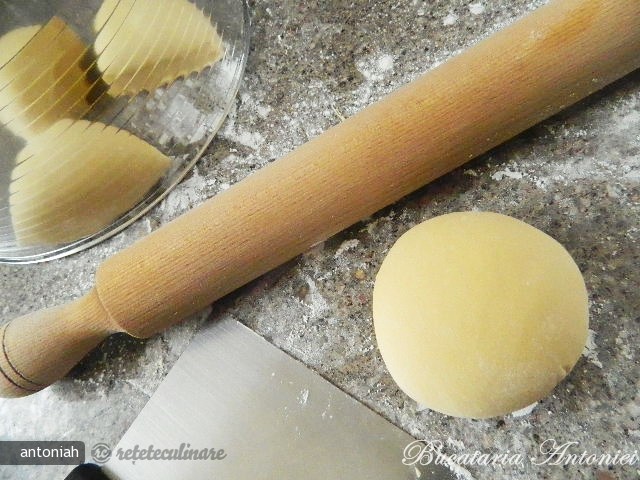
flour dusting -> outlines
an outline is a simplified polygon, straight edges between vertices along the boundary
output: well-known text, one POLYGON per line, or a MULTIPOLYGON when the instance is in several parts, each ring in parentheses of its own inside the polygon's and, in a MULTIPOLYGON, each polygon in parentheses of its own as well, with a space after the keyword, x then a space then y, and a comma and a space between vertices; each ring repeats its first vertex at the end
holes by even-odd
POLYGON ((356 67, 361 74, 364 80, 354 92, 356 101, 353 110, 347 113, 350 115, 360 110, 390 91, 392 89, 387 87, 385 80, 389 77, 393 70, 395 58, 390 54, 386 53, 376 55, 368 55, 363 57, 356 61, 356 67))
POLYGON ((202 201, 204 192, 207 186, 208 182, 207 178, 200 174, 198 167, 196 167, 189 178, 183 181, 174 188, 163 201, 160 208, 164 214, 170 217, 180 213, 191 208, 202 201))
MULTIPOLYGON (((221 137, 248 148, 255 151, 259 149, 265 142, 265 138, 257 131, 248 129, 236 123, 237 109, 232 109, 228 116, 223 128, 219 133, 221 137)), ((241 95, 245 103, 250 103, 251 101, 247 95, 241 95)))
POLYGON ((518 179, 522 179, 524 175, 520 172, 514 171, 507 169, 503 169, 505 170, 500 170, 491 175, 491 178, 494 180, 499 181, 505 178, 518 179))
POLYGON ((337 258, 341 256, 347 251, 355 249, 359 244, 360 243, 358 239, 351 239, 343 242, 336 251, 335 255, 334 253, 334 258, 337 258))
POLYGON ((331 309, 328 303, 321 293, 320 293, 316 284, 310 277, 306 277, 306 282, 309 288, 309 293, 310 301, 307 305, 310 311, 310 315, 311 319, 315 319, 320 317, 331 309))
POLYGON ((534 410, 538 403, 539 402, 534 402, 534 403, 523 408, 519 410, 512 412, 511 415, 513 417, 522 417, 530 414, 534 410))
POLYGON ((455 439, 451 437, 447 437, 446 443, 451 447, 456 449, 462 452, 465 448, 465 444, 460 440, 455 439))
POLYGON ((384 72, 392 69, 394 64, 394 60, 393 56, 388 54, 385 54, 378 58, 378 69, 382 72, 384 72))
POLYGON ((597 346, 595 342, 596 332, 590 329, 588 331, 588 335, 586 344, 582 354, 585 357, 593 364, 599 368, 603 369, 603 365, 599 360, 597 352, 597 346))
POLYGON ((485 8, 483 4, 479 2, 475 3, 473 3, 469 5, 469 11, 474 15, 479 15, 484 13, 485 12, 485 8))
POLYGON ((264 138, 259 132, 239 131, 235 131, 228 129, 224 131, 224 137, 235 142, 254 150, 257 150, 264 142, 264 138))
POLYGON ((442 22, 444 26, 450 26, 454 25, 457 21, 459 17, 454 13, 449 13, 443 20, 443 22, 442 22))

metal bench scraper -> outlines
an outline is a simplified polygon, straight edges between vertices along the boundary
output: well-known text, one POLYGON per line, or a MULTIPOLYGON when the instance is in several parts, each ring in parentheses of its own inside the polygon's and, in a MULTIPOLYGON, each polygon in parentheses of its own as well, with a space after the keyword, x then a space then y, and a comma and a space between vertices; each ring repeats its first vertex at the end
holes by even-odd
POLYGON ((224 320, 206 325, 195 337, 102 467, 80 466, 66 478, 80 480, 98 479, 121 480, 155 479, 160 480, 265 479, 348 480, 409 480, 451 480, 456 477, 447 467, 434 462, 424 466, 403 464, 403 450, 415 439, 348 395, 235 320, 224 320), (192 460, 126 459, 126 452, 138 449, 179 450, 181 445, 190 450, 212 449, 225 458, 192 460))

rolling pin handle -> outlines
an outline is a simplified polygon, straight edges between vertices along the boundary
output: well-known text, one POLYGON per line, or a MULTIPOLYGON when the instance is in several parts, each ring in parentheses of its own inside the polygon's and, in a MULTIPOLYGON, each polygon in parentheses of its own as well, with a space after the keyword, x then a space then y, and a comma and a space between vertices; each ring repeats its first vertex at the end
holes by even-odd
POLYGON ((93 289, 89 294, 69 304, 34 312, 15 319, 0 327, 0 397, 19 397, 28 395, 43 389, 62 377, 91 350, 111 334, 119 331, 102 306, 96 293, 93 289))

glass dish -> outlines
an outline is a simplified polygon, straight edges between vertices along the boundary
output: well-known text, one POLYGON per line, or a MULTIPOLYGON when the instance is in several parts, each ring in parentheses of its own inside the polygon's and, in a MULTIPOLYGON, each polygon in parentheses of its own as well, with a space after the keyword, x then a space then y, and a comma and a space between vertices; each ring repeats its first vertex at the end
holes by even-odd
POLYGON ((246 3, 241 0, 3 0, 0 4, 0 263, 32 263, 65 256, 93 245, 124 229, 162 199, 190 170, 212 140, 233 103, 244 69, 249 45, 249 23, 246 3), (157 171, 140 162, 150 151, 165 161, 157 171), (221 57, 212 64, 215 46, 219 42, 221 57))

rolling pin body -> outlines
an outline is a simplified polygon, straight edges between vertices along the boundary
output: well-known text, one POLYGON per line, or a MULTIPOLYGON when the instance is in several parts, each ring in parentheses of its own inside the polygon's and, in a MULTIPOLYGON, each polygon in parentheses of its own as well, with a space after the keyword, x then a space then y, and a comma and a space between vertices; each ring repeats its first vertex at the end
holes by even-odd
MULTIPOLYGON (((301 253, 312 246, 585 97, 640 66, 640 3, 636 0, 555 0, 402 88, 158 230, 104 262, 98 269, 95 288, 89 295, 91 306, 81 305, 101 327, 103 337, 117 330, 145 338, 175 323, 249 281, 301 253)), ((11 396, 31 393, 14 385, 47 385, 61 376, 87 352, 80 339, 87 335, 78 314, 67 319, 39 321, 39 332, 21 318, 13 321, 5 336, 5 359, 0 359, 0 369, 11 359, 11 384, 0 379, 0 393, 11 396), (47 356, 55 368, 33 360, 34 355, 47 356), (68 322, 78 322, 72 329, 68 322)))

